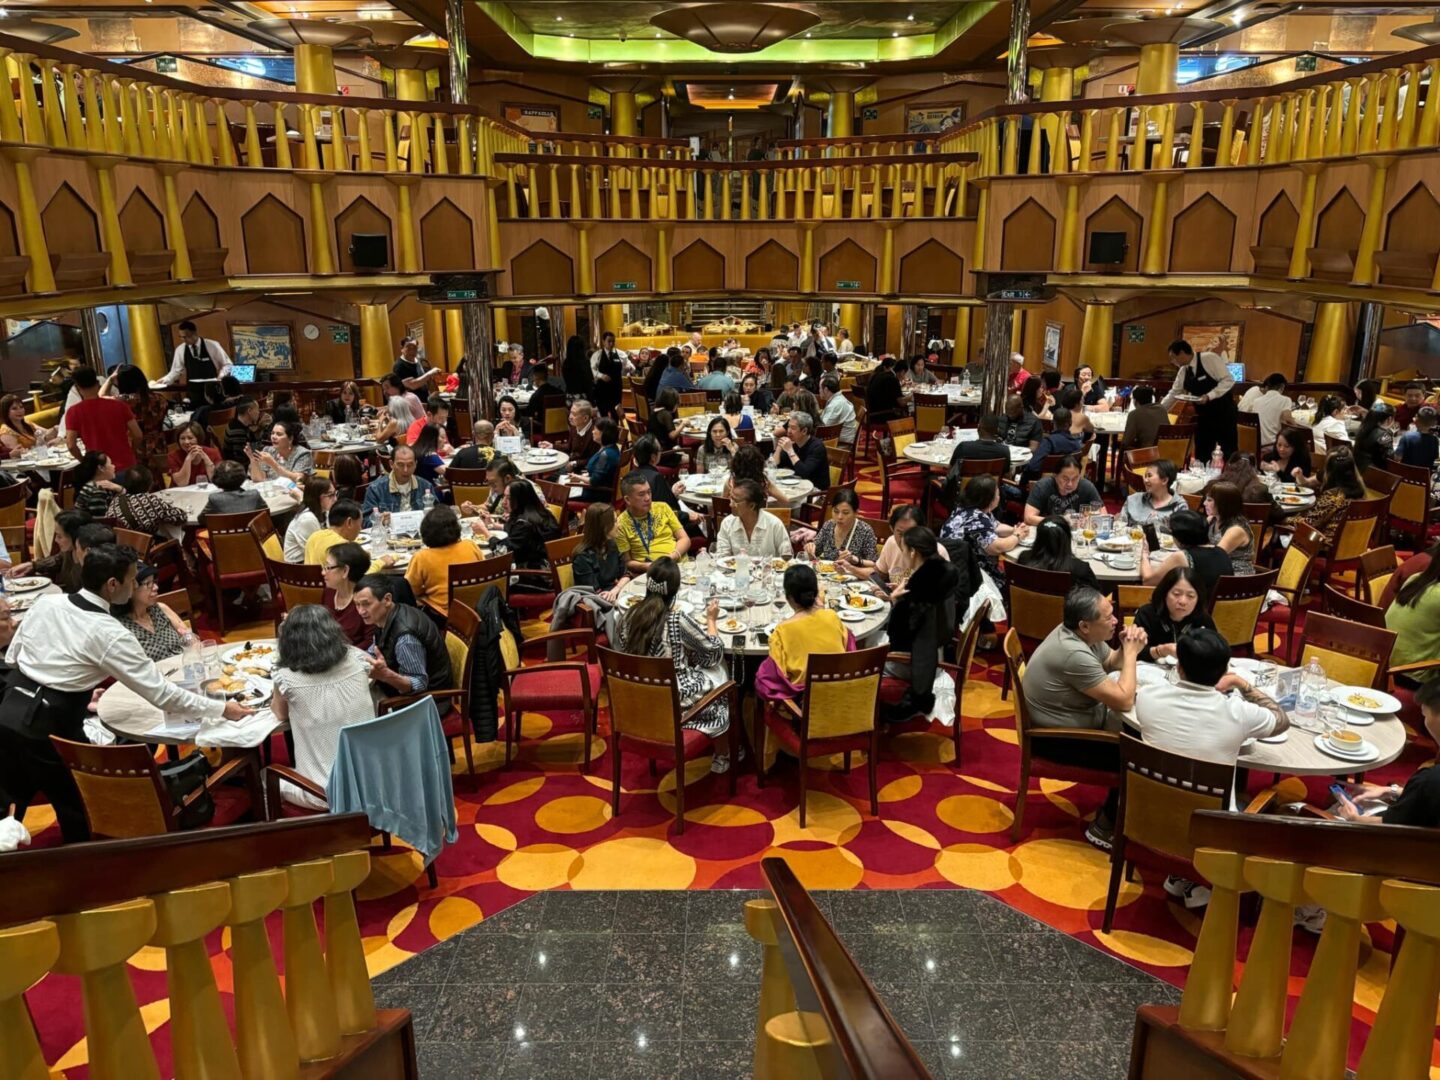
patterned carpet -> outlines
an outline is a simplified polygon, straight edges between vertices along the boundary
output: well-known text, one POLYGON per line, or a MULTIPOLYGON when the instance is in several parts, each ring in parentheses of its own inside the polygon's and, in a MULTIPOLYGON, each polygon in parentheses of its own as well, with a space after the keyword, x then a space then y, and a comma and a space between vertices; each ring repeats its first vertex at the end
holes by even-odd
MULTIPOLYGON (((626 759, 620 816, 611 816, 605 713, 588 775, 578 768, 582 745, 578 716, 526 714, 519 760, 503 770, 503 745, 477 747, 476 778, 466 777, 462 757, 454 770, 461 839, 438 859, 439 889, 428 890, 416 855, 403 849, 378 860, 361 896, 360 919, 373 975, 543 889, 761 889, 759 862, 764 856, 785 856, 807 887, 829 889, 965 887, 982 890, 1068 934, 1100 946, 1176 985, 1183 985, 1200 918, 1166 898, 1154 873, 1123 887, 1113 934, 1098 934, 1108 873, 1107 858, 1082 840, 1083 822, 1101 802, 1101 790, 1042 780, 1032 792, 1021 843, 1008 842, 1018 765, 1012 705, 1000 698, 1000 657, 979 656, 961 693, 962 759, 956 763, 948 736, 907 734, 885 743, 879 764, 881 817, 870 818, 864 767, 844 773, 839 760, 812 763, 807 828, 798 827, 796 764, 783 757, 761 791, 746 761, 735 799, 729 798, 726 778, 708 773, 708 757, 688 766, 686 832, 674 834, 674 772, 652 777, 640 759, 626 759)), ((52 975, 28 994, 48 1059, 72 1078, 87 1075, 77 980, 52 975)), ((164 962, 162 951, 148 948, 131 961, 131 972, 146 1024, 168 1066, 164 962)), ((1374 946, 1367 940, 1353 1018, 1361 1026, 1371 1020, 1389 967, 1389 936, 1378 931, 1374 946)), ((1403 779, 1426 754, 1414 748, 1376 779, 1403 779)), ((1306 970, 1313 939, 1298 932, 1294 975, 1306 970)), ((222 954, 215 963, 222 994, 230 989, 229 961, 222 954)), ((264 632, 259 625, 231 633, 232 640, 264 632)), ((32 811, 31 827, 44 823, 48 806, 32 811)), ((57 841, 51 828, 37 842, 57 841)), ((225 944, 216 934, 212 952, 225 944)))

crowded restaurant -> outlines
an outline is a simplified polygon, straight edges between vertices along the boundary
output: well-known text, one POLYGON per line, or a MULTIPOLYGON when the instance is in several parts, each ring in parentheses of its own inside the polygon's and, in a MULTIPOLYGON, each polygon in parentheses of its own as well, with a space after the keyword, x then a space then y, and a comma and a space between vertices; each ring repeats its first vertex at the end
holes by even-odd
POLYGON ((1440 35, 1428 12, 1119 10, 1098 5, 828 4, 296 4, 239 9, 10 6, 0 31, 0 301, 0 885, 21 907, 0 929, 0 1059, 18 1076, 857 1076, 1160 1076, 1426 1078, 1435 1066, 1440 892, 1440 248, 1440 35))

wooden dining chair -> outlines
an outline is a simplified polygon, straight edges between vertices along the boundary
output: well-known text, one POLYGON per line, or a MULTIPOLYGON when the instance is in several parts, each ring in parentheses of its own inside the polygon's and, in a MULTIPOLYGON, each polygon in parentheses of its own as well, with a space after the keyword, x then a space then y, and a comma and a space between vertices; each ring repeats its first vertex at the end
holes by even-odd
POLYGON ((805 829, 808 763, 812 758, 841 753, 866 752, 871 814, 879 817, 877 772, 879 693, 889 646, 830 654, 811 654, 807 661, 803 694, 798 702, 789 698, 773 701, 765 708, 757 755, 758 786, 764 787, 764 764, 769 733, 774 735, 780 746, 797 759, 799 772, 799 826, 805 829))
POLYGON ((914 418, 905 418, 889 420, 886 425, 894 456, 898 459, 903 456, 904 450, 918 439, 916 424, 914 418))
POLYGON ((851 451, 835 447, 827 447, 827 457, 829 465, 830 484, 831 488, 842 483, 850 476, 853 458, 851 451))
MULTIPOLYGON (((954 640, 955 661, 951 663, 941 658, 939 665, 954 681, 957 704, 963 694, 978 643, 983 619, 977 616, 969 621, 969 625, 956 628, 954 640)), ((963 725, 957 711, 955 722, 947 727, 927 716, 918 716, 897 722, 888 722, 881 725, 883 737, 887 739, 903 734, 919 732, 935 732, 952 740, 954 757, 953 764, 958 768, 961 761, 961 737, 963 725)), ((908 685, 904 680, 887 675, 881 684, 882 702, 888 706, 901 700, 908 685)), ((911 654, 893 651, 887 657, 887 665, 911 663, 911 654)))
POLYGON ((1386 462, 1385 469, 1398 477, 1400 482, 1392 494, 1389 508, 1391 528, 1410 537, 1416 550, 1428 546, 1430 529, 1436 520, 1437 512, 1431 486, 1430 470, 1420 466, 1410 466, 1392 459, 1386 462))
POLYGON ((1321 580, 1322 585, 1336 578, 1337 583, 1353 586, 1359 596, 1359 578, 1357 573, 1361 556, 1369 549, 1388 509, 1389 495, 1371 498, 1351 500, 1346 509, 1346 513, 1334 535, 1334 540, 1324 559, 1321 580))
POLYGON ((453 503, 457 508, 467 501, 482 507, 491 495, 486 469, 468 469, 452 467, 446 470, 445 479, 451 491, 453 503))
POLYGON ((276 536, 267 510, 229 514, 209 514, 204 518, 209 541, 199 546, 199 554, 210 579, 221 637, 227 632, 226 599, 268 583, 264 561, 267 557, 283 562, 283 551, 276 536))
POLYGON ((934 439, 946 426, 949 403, 948 397, 944 394, 929 394, 917 392, 913 395, 914 417, 914 428, 918 439, 924 441, 934 439))
POLYGON ((1261 433, 1259 415, 1254 413, 1238 412, 1236 416, 1236 447, 1239 452, 1250 454, 1256 463, 1260 462, 1261 444, 1261 433))
POLYGON ((472 608, 478 609, 480 597, 486 587, 494 586, 499 589, 502 599, 508 599, 510 579, 513 565, 513 554, 509 552, 486 559, 450 565, 447 569, 448 583, 448 603, 452 604, 458 601, 472 608))
POLYGON ((1069 573, 1026 566, 1009 559, 1002 562, 1003 570, 1009 583, 1011 609, 1009 613, 1009 628, 1018 635, 1027 656, 1063 621, 1065 597, 1074 583, 1069 573))
POLYGON ((1153 587, 1135 583, 1117 583, 1115 590, 1115 615, 1121 626, 1132 625, 1139 609, 1150 602, 1154 591, 1153 587))
POLYGON ((882 441, 879 445, 879 452, 877 456, 881 487, 881 510, 883 515, 888 516, 891 507, 898 502, 920 502, 923 492, 924 468, 917 463, 902 463, 897 457, 898 451, 895 446, 882 441))
POLYGON ((1209 449, 1194 448, 1196 425, 1192 424, 1159 425, 1156 446, 1160 456, 1169 460, 1175 464, 1177 471, 1184 471, 1193 453, 1203 454, 1208 459, 1209 449))
POLYGON ((1267 652, 1275 653, 1275 629, 1279 624, 1285 627, 1285 659, 1289 662, 1293 657, 1297 643, 1296 626, 1306 598, 1317 559, 1325 543, 1323 534, 1303 521, 1295 521, 1292 527, 1291 542, 1285 553, 1273 588, 1284 596, 1285 602, 1262 612, 1260 622, 1268 628, 1267 652))
POLYGON ((304 604, 322 604, 325 590, 323 569, 320 565, 294 564, 266 557, 264 562, 268 580, 273 594, 280 603, 280 610, 286 612, 304 604))
POLYGON ((1254 643, 1260 615, 1266 598, 1279 577, 1279 569, 1273 569, 1248 575, 1225 575, 1218 579, 1208 598, 1208 609, 1217 630, 1230 644, 1232 651, 1249 656, 1254 654, 1254 643))
POLYGON ((1353 597, 1327 584, 1321 589, 1321 608, 1326 614, 1376 628, 1386 628, 1384 609, 1353 597))
POLYGON ((1023 680, 1026 667, 1026 658, 1017 632, 1012 629, 1007 632, 1003 645, 1009 678, 1015 689, 1015 712, 1020 762, 1015 809, 1010 833, 1012 842, 1017 842, 1022 829, 1031 778, 1052 779, 1111 788, 1119 786, 1121 774, 1047 759, 1044 755, 1045 748, 1071 743, 1116 744, 1118 733, 1103 730, 1068 728, 1045 728, 1034 725, 1025 695, 1023 680))
POLYGON ((1367 625, 1312 610, 1307 614, 1302 649, 1296 665, 1303 668, 1313 658, 1318 660, 1329 678, 1346 685, 1384 689, 1387 683, 1390 658, 1398 635, 1389 629, 1367 625))
POLYGON ((223 446, 229 424, 236 417, 236 408, 228 407, 211 409, 207 415, 207 427, 213 445, 218 448, 223 446))
POLYGON ((573 565, 576 551, 584 536, 579 534, 545 542, 545 546, 552 579, 553 589, 557 594, 575 586, 573 565))
POLYGON ((1395 548, 1392 544, 1368 550, 1362 554, 1359 560, 1358 571, 1357 595, 1362 600, 1372 605, 1377 604, 1397 571, 1398 561, 1395 548))
POLYGON ((732 798, 736 792, 741 746, 745 743, 744 724, 739 712, 736 683, 728 680, 714 688, 685 710, 680 703, 674 660, 668 657, 644 657, 596 647, 610 707, 612 747, 612 814, 619 816, 623 753, 635 754, 675 769, 675 826, 677 834, 684 834, 685 763, 713 752, 714 738, 695 728, 684 726, 717 702, 726 701, 732 718, 726 734, 730 761, 729 786, 732 798))
POLYGON ((157 602, 168 607, 188 625, 192 624, 193 605, 188 589, 180 588, 168 592, 162 593, 157 597, 157 602))

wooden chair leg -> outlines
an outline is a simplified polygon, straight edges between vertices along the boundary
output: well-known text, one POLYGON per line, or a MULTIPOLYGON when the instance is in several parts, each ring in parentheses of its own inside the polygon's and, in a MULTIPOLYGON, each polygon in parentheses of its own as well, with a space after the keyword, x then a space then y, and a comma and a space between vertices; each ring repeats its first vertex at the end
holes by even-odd
POLYGON ((433 861, 426 868, 426 874, 428 883, 430 888, 434 889, 438 888, 438 876, 433 861))
POLYGON ((1019 781, 1017 788, 1016 805, 1011 830, 1011 843, 1018 842, 1023 822, 1028 794, 1028 787, 1030 764, 1028 758, 1022 759, 1019 781))
POLYGON ((1102 923, 1102 931, 1107 934, 1111 931, 1122 875, 1128 865, 1123 853, 1124 843, 1122 837, 1116 836, 1112 845, 1110 874, 1108 884, 1105 908, 1102 923))
MULTIPOLYGON (((588 773, 590 764, 592 744, 592 731, 594 724, 590 716, 582 716, 582 724, 584 728, 583 760, 581 770, 583 774, 588 773)), ((591 707, 598 712, 598 706, 591 707)))
POLYGON ((505 717, 505 754, 504 763, 507 768, 510 764, 512 759, 512 740, 517 720, 514 711, 510 708, 507 700, 507 707, 505 717))
POLYGON ((844 751, 843 760, 843 772, 848 775, 851 770, 851 751, 844 751))
POLYGON ((619 804, 621 785, 621 753, 618 738, 613 738, 610 749, 612 754, 612 816, 618 817, 620 810, 619 804))
POLYGON ((462 729, 462 738, 468 776, 473 779, 475 774, 473 762, 472 741, 472 737, 468 729, 462 729))
POLYGON ((873 817, 879 818, 878 801, 878 729, 872 729, 870 750, 868 756, 868 775, 871 811, 873 817))

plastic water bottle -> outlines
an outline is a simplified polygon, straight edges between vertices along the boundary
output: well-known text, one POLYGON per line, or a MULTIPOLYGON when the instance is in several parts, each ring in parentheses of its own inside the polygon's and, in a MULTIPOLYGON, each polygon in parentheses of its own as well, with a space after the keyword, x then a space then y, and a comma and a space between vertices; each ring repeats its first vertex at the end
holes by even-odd
POLYGON ((423 511, 427 513, 435 506, 435 498, 432 490, 428 488, 424 492, 421 501, 423 511))
POLYGON ((206 671, 202 643, 194 633, 187 633, 182 638, 182 684, 198 693, 206 678, 206 671))
POLYGON ((1317 715, 1320 695, 1327 683, 1326 675, 1317 658, 1313 657, 1302 671, 1296 698, 1295 714, 1297 719, 1307 722, 1314 721, 1317 715))
POLYGON ((967 366, 962 372, 961 383, 962 390, 969 392, 972 386, 970 374, 967 366))
POLYGON ((1218 473, 1223 471, 1225 464, 1225 457, 1222 447, 1217 443, 1211 455, 1210 466, 1211 470, 1218 473))

